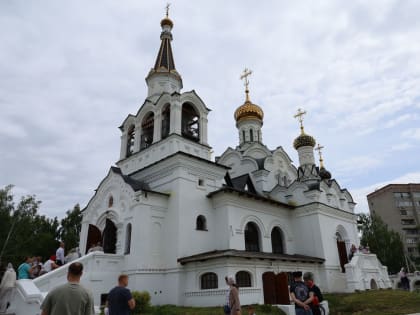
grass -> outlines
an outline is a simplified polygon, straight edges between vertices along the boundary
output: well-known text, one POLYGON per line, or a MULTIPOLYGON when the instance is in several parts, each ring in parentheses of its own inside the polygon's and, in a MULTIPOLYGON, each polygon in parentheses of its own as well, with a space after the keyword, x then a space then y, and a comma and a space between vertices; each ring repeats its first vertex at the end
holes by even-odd
POLYGON ((328 301, 331 315, 402 315, 420 312, 420 292, 410 292, 399 290, 374 290, 370 291, 358 292, 350 294, 324 294, 324 298, 328 301))
MULTIPOLYGON (((156 306, 150 307, 149 311, 141 313, 141 315, 224 315, 222 307, 208 307, 204 308, 194 307, 178 307, 171 305, 165 305, 163 306, 156 306)), ((270 305, 255 305, 255 313, 259 315, 284 315, 285 313, 279 309, 270 305)), ((242 308, 242 314, 247 315, 246 309, 247 310, 246 306, 242 308)))
MULTIPOLYGON (((420 292, 410 292, 399 290, 374 290, 370 291, 365 291, 348 294, 324 294, 324 298, 328 301, 331 315, 404 315, 420 312, 420 292)), ((142 312, 141 315, 223 315, 223 311, 221 307, 207 307, 203 308, 193 307, 179 307, 171 305, 164 305, 162 306, 151 306, 147 312, 142 312)), ((285 315, 280 309, 266 305, 256 305, 255 313, 259 315, 285 315)), ((247 315, 247 307, 242 307, 242 315, 247 315)))

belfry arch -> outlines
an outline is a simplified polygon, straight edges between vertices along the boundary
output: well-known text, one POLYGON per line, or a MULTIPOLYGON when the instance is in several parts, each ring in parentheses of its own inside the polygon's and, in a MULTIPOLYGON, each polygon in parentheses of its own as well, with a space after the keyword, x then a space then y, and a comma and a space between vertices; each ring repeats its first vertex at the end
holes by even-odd
POLYGON ((183 136, 193 141, 198 142, 200 141, 200 116, 198 112, 192 104, 188 103, 184 103, 182 106, 181 132, 183 136))
POLYGON ((154 113, 152 112, 148 112, 150 113, 146 114, 142 121, 141 126, 140 147, 141 150, 145 149, 150 146, 153 142, 154 126, 154 113))

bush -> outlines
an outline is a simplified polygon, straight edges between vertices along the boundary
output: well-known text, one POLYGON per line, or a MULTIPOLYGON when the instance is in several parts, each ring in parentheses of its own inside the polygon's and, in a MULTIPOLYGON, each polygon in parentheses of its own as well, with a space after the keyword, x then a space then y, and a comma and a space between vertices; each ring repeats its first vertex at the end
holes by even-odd
POLYGON ((132 312, 133 315, 137 315, 143 312, 147 312, 150 307, 150 302, 151 298, 149 292, 145 291, 132 291, 132 296, 137 304, 132 312))

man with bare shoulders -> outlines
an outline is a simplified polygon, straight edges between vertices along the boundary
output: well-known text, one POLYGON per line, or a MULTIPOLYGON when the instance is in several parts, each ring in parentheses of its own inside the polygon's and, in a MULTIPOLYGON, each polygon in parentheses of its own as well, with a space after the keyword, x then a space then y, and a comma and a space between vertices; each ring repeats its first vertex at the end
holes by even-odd
POLYGON ((68 282, 51 290, 44 300, 41 306, 42 311, 41 315, 94 315, 94 305, 93 298, 90 292, 82 286, 80 285, 80 281, 83 271, 83 265, 79 262, 75 262, 70 264, 67 275, 68 282))

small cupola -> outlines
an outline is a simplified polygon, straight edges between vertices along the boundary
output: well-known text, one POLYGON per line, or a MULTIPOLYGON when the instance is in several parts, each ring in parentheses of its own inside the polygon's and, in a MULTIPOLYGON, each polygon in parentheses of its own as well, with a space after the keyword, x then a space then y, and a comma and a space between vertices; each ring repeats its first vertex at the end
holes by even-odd
POLYGON ((234 114, 234 118, 236 122, 236 126, 239 131, 240 146, 246 143, 257 142, 262 143, 262 138, 261 129, 263 122, 264 113, 261 107, 251 102, 249 95, 249 81, 248 76, 252 75, 252 71, 246 68, 243 73, 239 78, 244 80, 245 90, 245 102, 235 110, 234 114))

